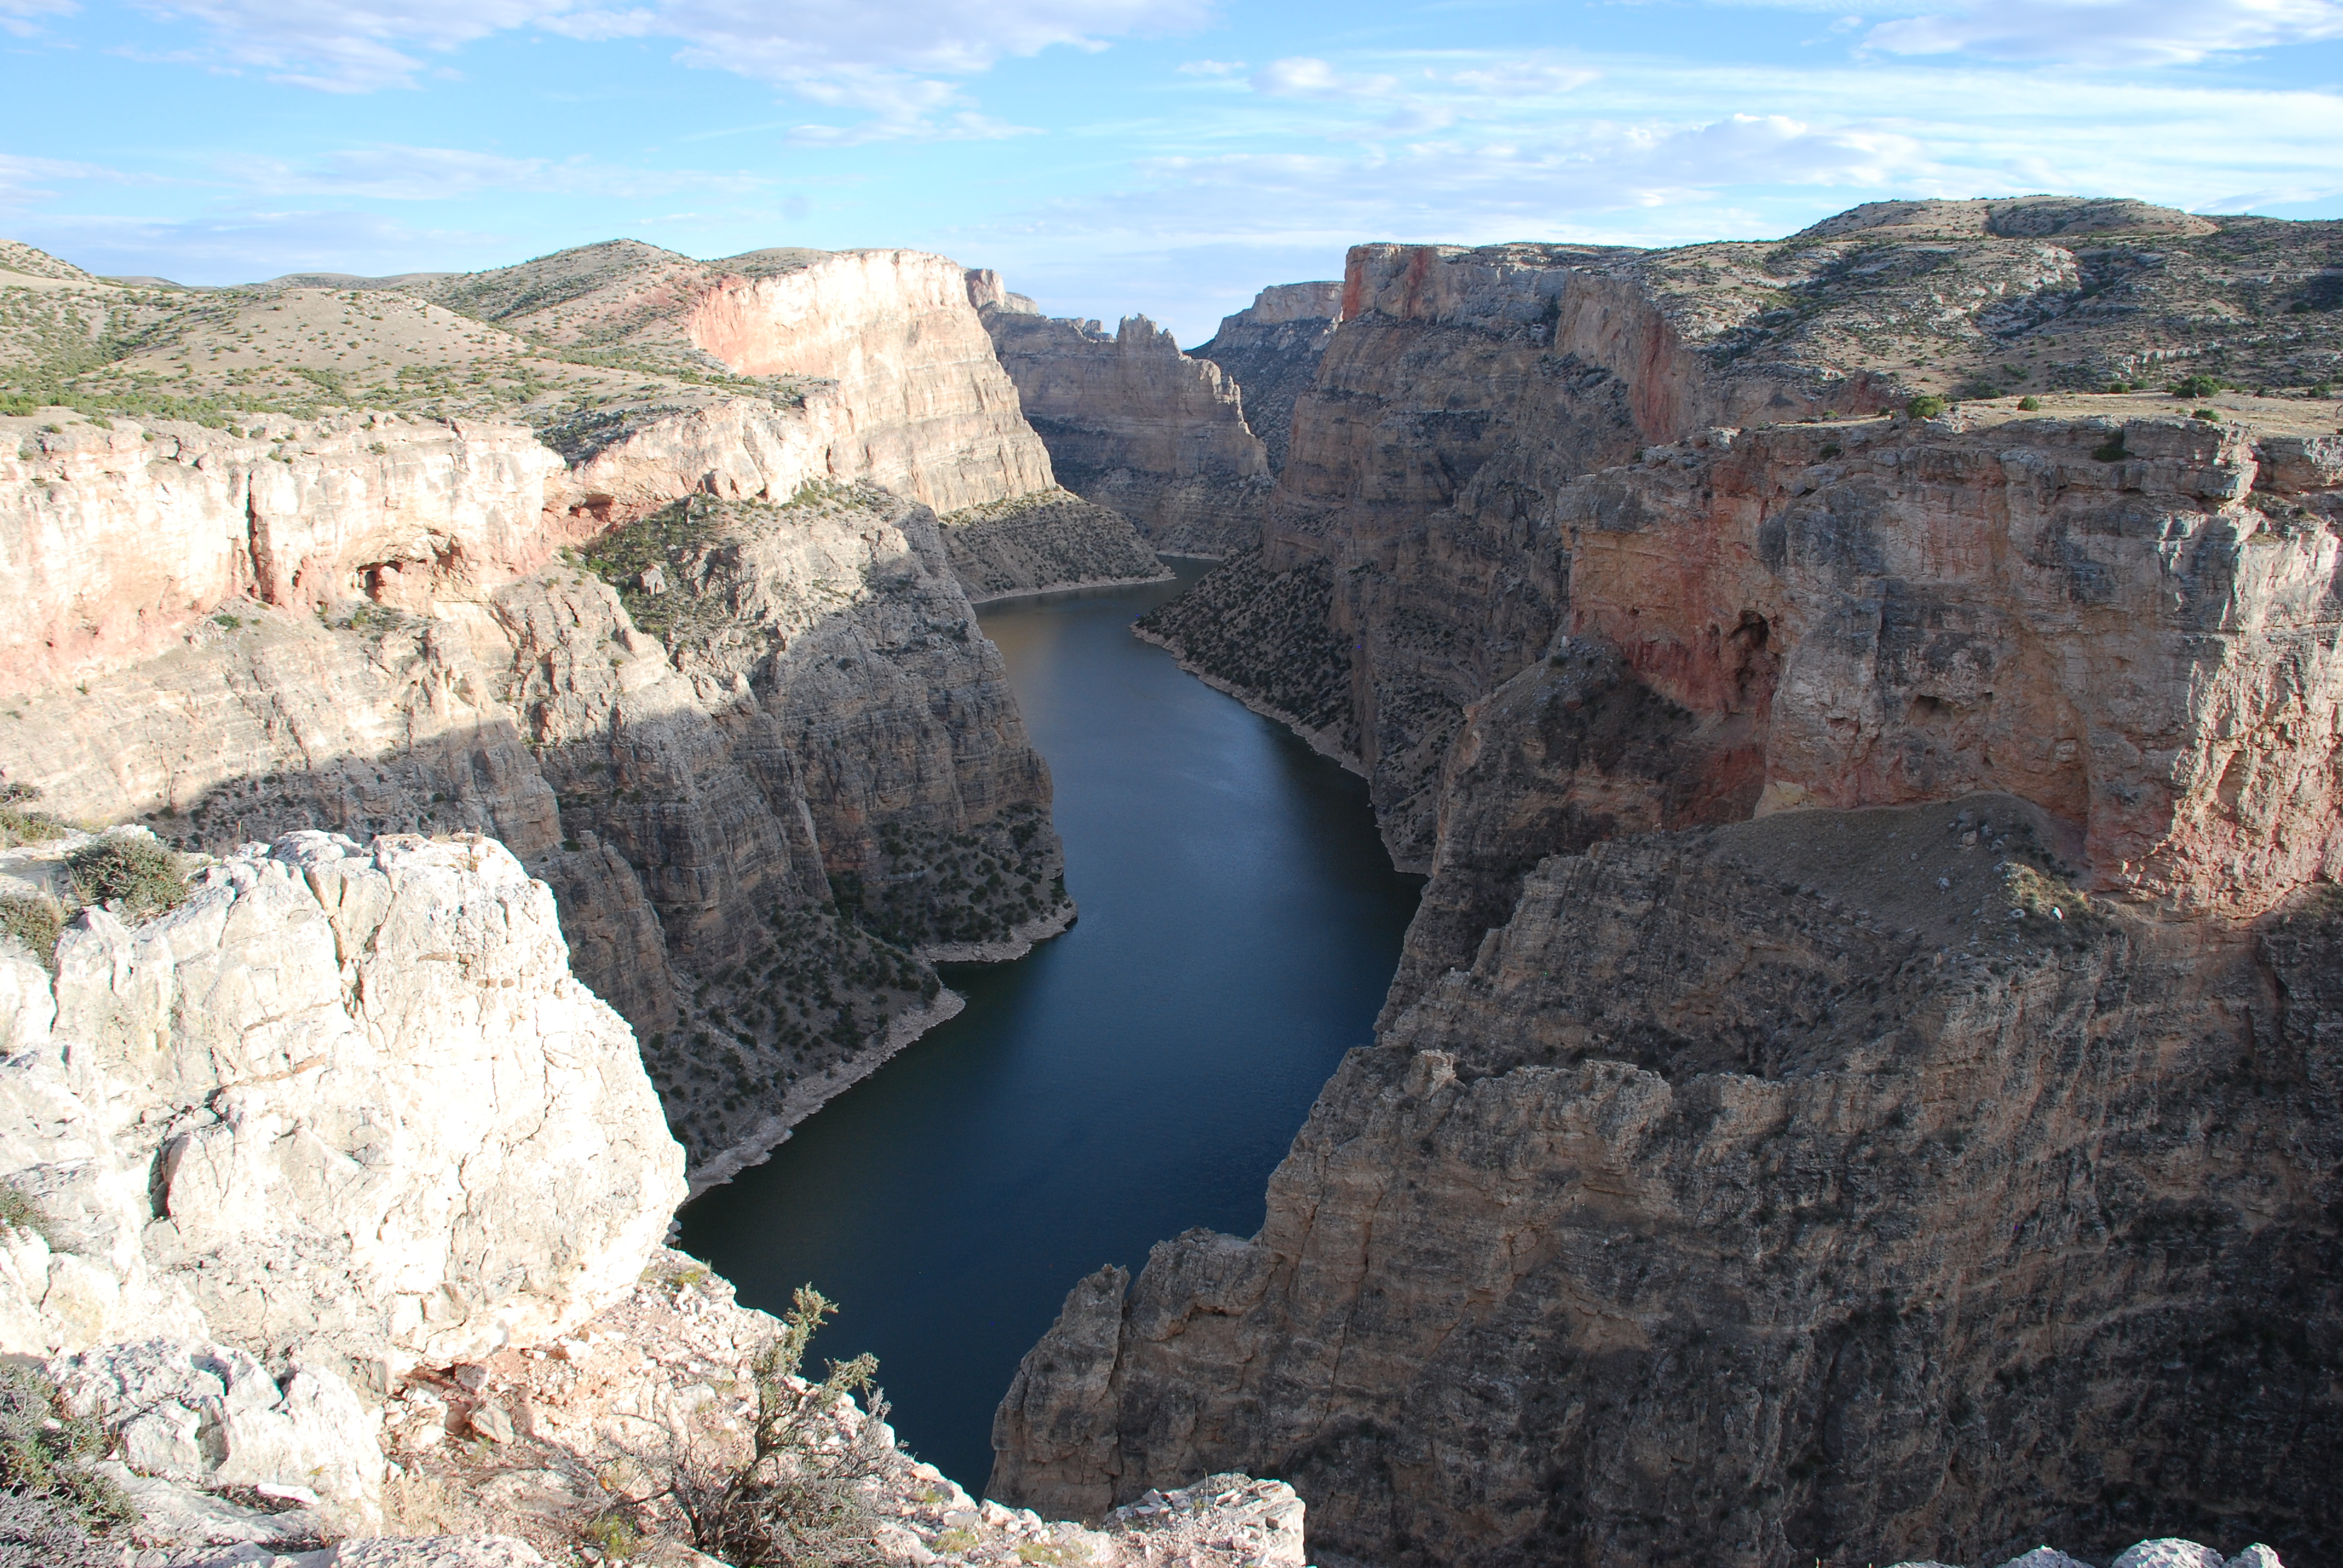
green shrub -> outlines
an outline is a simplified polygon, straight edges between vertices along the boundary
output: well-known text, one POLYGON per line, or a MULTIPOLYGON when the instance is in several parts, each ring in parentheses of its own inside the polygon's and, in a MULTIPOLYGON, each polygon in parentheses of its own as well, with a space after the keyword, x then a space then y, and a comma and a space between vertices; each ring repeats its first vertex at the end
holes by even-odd
POLYGON ((2185 377, 2169 385, 2167 391, 2176 397, 2192 400, 2208 397, 2222 391, 2232 389, 2230 385, 2213 377, 2199 373, 2185 377))
POLYGON ((604 1512, 588 1523, 580 1532, 581 1539, 612 1561, 624 1562, 632 1557, 640 1545, 640 1533, 628 1509, 615 1508, 604 1512))
POLYGON ((0 894, 0 934, 17 940, 45 964, 51 960, 64 927, 64 911, 55 900, 37 894, 0 894))
POLYGON ((2042 406, 2039 397, 2029 395, 2019 399, 2016 407, 2022 411, 2038 411, 2042 406))
POLYGON ((94 1422, 71 1416, 58 1405, 56 1386, 39 1370, 0 1364, 0 1568, 119 1568, 123 1549, 106 1539, 132 1515, 126 1502, 113 1483, 77 1463, 104 1452, 104 1431, 94 1422))
POLYGON ((2199 407, 2193 410, 2190 416, 2192 419, 2214 422, 2219 421, 2223 417, 2218 410, 2211 407, 2199 407))
POLYGON ((19 783, 0 787, 0 849, 49 841, 64 836, 69 829, 67 825, 53 816, 27 809, 27 803, 36 798, 36 791, 19 783))
POLYGON ((876 1561, 878 1517, 866 1495, 865 1483, 880 1472, 889 1455, 880 1432, 888 1406, 872 1386, 877 1362, 867 1354, 830 1366, 820 1382, 801 1382, 799 1373, 808 1344, 835 1307, 809 1285, 799 1289, 779 1334, 759 1354, 752 1368, 758 1404, 749 1462, 735 1470, 705 1470, 689 1462, 679 1465, 671 1494, 688 1521, 695 1548, 721 1561, 769 1568, 838 1568, 876 1561), (858 1393, 867 1394, 868 1414, 840 1442, 836 1409, 858 1393))
POLYGON ((147 838, 125 836, 105 838, 73 851, 67 858, 75 892, 86 903, 106 905, 133 915, 159 913, 177 906, 186 896, 186 875, 177 854, 147 838))
POLYGON ((1946 412, 1947 406, 1945 398, 1931 395, 1920 395, 1913 397, 1906 404, 1906 412, 1909 417, 1916 420, 1936 417, 1946 412))
POLYGON ((2124 435, 2120 430, 2092 451, 2093 457, 2102 462, 2113 462, 2124 460, 2127 456, 2124 435))

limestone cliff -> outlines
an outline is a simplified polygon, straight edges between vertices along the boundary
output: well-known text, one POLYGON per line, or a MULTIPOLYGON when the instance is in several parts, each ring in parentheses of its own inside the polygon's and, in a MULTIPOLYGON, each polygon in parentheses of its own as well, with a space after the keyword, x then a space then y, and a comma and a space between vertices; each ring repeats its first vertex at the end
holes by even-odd
POLYGON ((376 1387, 422 1360, 447 1361, 564 1331, 625 1291, 683 1196, 682 1166, 622 1019, 569 976, 551 893, 495 841, 383 838, 368 849, 312 831, 235 856, 205 872, 184 907, 135 929, 93 908, 58 942, 54 978, 12 943, 0 946, 17 984, 0 1088, 0 1175, 41 1214, 45 1231, 10 1233, 0 1325, 6 1350, 46 1354, 166 1332, 208 1333, 276 1356, 302 1352, 371 1372, 376 1387))
MULTIPOLYGON (((0 945, 0 1352, 45 1360, 63 1413, 94 1421, 106 1445, 96 1462, 131 1513, 100 1548, 81 1527, 25 1540, 21 1509, 0 1524, 0 1546, 27 1562, 138 1561, 207 1568, 257 1562, 319 1568, 512 1568, 626 1543, 633 1561, 702 1565, 674 1486, 745 1462, 761 1354, 781 1326, 658 1241, 684 1190, 682 1166, 623 1020, 568 974, 550 891, 492 839, 386 835, 367 846, 313 830, 205 866, 182 906, 133 926, 96 906, 80 911, 45 968, 9 939, 0 945)), ((874 1552, 890 1562, 1060 1560, 1151 1568, 1302 1564, 1302 1505, 1284 1484, 1224 1474, 1126 1511, 1100 1531, 983 1503, 896 1449, 878 1417, 848 1401, 810 1412, 818 1437, 865 1447, 874 1552)), ((0 875, 41 879, 56 848, 0 849, 0 875)))
MULTIPOLYGON (((0 588, 23 612, 0 637, 0 777, 78 820, 149 820, 174 841, 214 850, 293 829, 478 831, 500 837, 557 889, 580 972, 636 1024, 700 1180, 715 1179, 953 1008, 929 961, 1012 956, 1069 920, 1045 776, 953 571, 985 597, 1163 573, 1123 518, 1059 490, 953 263, 915 252, 759 253, 714 265, 619 243, 481 274, 385 280, 377 289, 234 291, 157 324, 226 357, 293 349, 329 304, 335 328, 414 361, 363 388, 317 367, 290 367, 355 401, 413 399, 443 384, 433 353, 459 351, 555 381, 570 401, 522 425, 368 412, 303 419, 183 398, 189 419, 47 409, 1 432, 0 588), (623 398, 602 382, 619 365, 650 377, 623 398)), ((60 395, 128 397, 75 381, 60 395)))
POLYGON ((508 426, 428 425, 371 416, 305 424, 265 417, 238 433, 179 422, 153 425, 15 419, 0 434, 0 572, 10 612, 0 630, 0 695, 10 695, 162 651, 201 618, 240 597, 305 608, 372 593, 396 598, 420 590, 422 578, 457 578, 485 588, 546 562, 552 550, 539 523, 546 484, 561 464, 525 430, 508 426))
POLYGON ((2096 1556, 2151 1532, 2265 1533, 2303 1560, 2327 1560, 2343 1521, 2318 1477, 2343 1462, 2335 1362, 2338 1060, 2326 950, 2337 940, 2333 644, 2343 606, 2343 457, 2323 398, 2217 393, 2201 416, 2139 390, 1971 398, 1946 418, 1865 415, 1908 381, 1836 354, 1936 293, 1947 339, 2152 353, 2187 299, 2119 314, 2020 275, 2123 224, 2208 268, 2243 231, 2108 204, 1976 204, 1974 233, 1899 233, 1897 214, 1857 214, 1781 247, 1818 280, 1795 315, 1744 314, 1719 246, 1682 253, 1353 251, 1343 316, 1295 422, 1262 551, 1232 560, 1141 630, 1368 770, 1393 852, 1433 872, 1373 1045, 1345 1062, 1274 1179, 1261 1233, 1164 1242, 1134 1283, 1103 1273, 1078 1288, 1001 1409, 994 1486, 1003 1497, 1089 1510, 1195 1466, 1244 1466, 1292 1478, 1326 1545, 1401 1563, 1993 1561, 2056 1532, 2096 1556))
MULTIPOLYGON (((945 513, 1050 488, 1050 457, 1020 413, 1017 390, 1004 375, 966 294, 963 270, 945 258, 919 252, 876 250, 824 255, 790 270, 759 276, 717 276, 682 305, 681 329, 692 345, 739 376, 786 377, 805 388, 799 409, 758 411, 771 430, 766 442, 749 441, 729 428, 716 437, 708 458, 751 467, 756 479, 732 475, 718 492, 784 498, 809 479, 871 482, 945 513)), ((643 482, 631 473, 639 465, 657 472, 699 463, 698 446, 672 455, 655 427, 604 447, 578 468, 574 488, 627 497, 643 482)), ((653 485, 659 501, 689 486, 653 485)))
POLYGON ((52 810, 95 822, 142 819, 186 847, 215 850, 313 825, 357 834, 466 830, 499 837, 556 888, 580 974, 634 1021, 674 1122, 704 1177, 767 1147, 824 1097, 869 1070, 952 1005, 920 957, 1007 956, 1068 920, 1045 768, 1028 744, 1000 662, 950 570, 933 514, 880 491, 843 487, 805 492, 790 505, 689 499, 593 541, 573 562, 503 581, 429 570, 397 574, 399 588, 318 615, 237 599, 186 629, 173 651, 0 708, 0 767, 52 810))
MULTIPOLYGON (((193 291, 108 285, 20 246, 23 271, 0 269, 0 390, 18 402, 94 417, 184 421, 231 433, 261 424, 272 443, 331 414, 457 423, 473 451, 457 460, 458 476, 354 474, 347 451, 263 449, 297 466, 261 487, 254 528, 288 518, 283 504, 339 518, 341 545, 384 528, 383 509, 453 507, 452 522, 517 498, 539 475, 491 473, 495 442, 522 440, 534 465, 544 456, 507 426, 527 426, 566 463, 541 490, 550 537, 581 538, 689 493, 783 501, 807 484, 873 482, 947 514, 1027 496, 1045 508, 1057 492, 1046 450, 1022 417, 954 262, 913 251, 758 251, 709 263, 619 240, 478 273, 376 279, 291 278, 236 288, 193 291), (300 468, 302 456, 319 457, 324 474, 300 468)), ((229 492, 253 473, 254 452, 212 451, 203 467, 229 492)), ((1085 519, 1097 549, 1138 549, 1128 526, 1104 511, 1085 519)), ((164 524, 182 523, 209 500, 198 487, 170 501, 146 502, 164 524)), ((411 430, 377 438, 410 467, 419 454, 411 430)), ((1053 513, 1038 529, 1062 535, 1069 519, 1053 513)), ((135 490, 142 465, 116 463, 135 490)))
POLYGON ((1213 337, 1193 351, 1193 357, 1218 365, 1242 389, 1247 423, 1262 440, 1272 475, 1282 469, 1286 458, 1293 407, 1312 384, 1319 361, 1334 330, 1342 301, 1342 284, 1332 281, 1273 286, 1262 290, 1252 307, 1223 318, 1213 337))
POLYGON ((1939 806, 1779 815, 1736 827, 1614 839, 1538 866, 1503 925, 1343 1064, 1271 1183, 1264 1229, 1250 1241, 1198 1232, 1158 1245, 1127 1302, 1119 1278, 1087 1282, 1018 1376, 996 1426, 995 1495, 1084 1513, 1195 1468, 1246 1464, 1290 1478, 1311 1505, 1314 1542, 1391 1562, 1437 1563, 1991 1561, 2053 1533, 2097 1558, 2144 1533, 2261 1533, 2304 1560, 2323 1560, 2342 1521, 2319 1477, 2343 1464, 2343 1422, 2327 1327, 2342 1309, 2333 948, 2343 933, 2332 900, 2256 931, 2142 919, 2075 890, 2039 849, 2056 825, 2004 796, 1939 806))
POLYGON ((1015 383, 1027 418, 1047 444, 1058 477, 1070 490, 1127 515, 1151 546, 1171 553, 1221 557, 1256 544, 1269 489, 1269 466, 1262 443, 1248 427, 1238 386, 1218 366, 1181 354, 1170 334, 1141 317, 1125 317, 1111 337, 1091 323, 993 307, 981 312, 1001 362, 1015 383))
MULTIPOLYGON (((1336 330, 1296 411, 1259 565, 1265 580, 1283 580, 1315 558, 1328 563, 1325 627, 1348 655, 1312 701, 1282 708, 1347 707, 1356 763, 1370 774, 1387 840, 1401 865, 1427 868, 1436 841, 1437 777, 1466 709, 1537 656, 1565 618, 1564 553, 1538 542, 1564 488, 1584 476, 1710 428, 1869 415, 1922 391, 2008 403, 2023 391, 2067 414, 2188 413, 2144 387, 2110 377, 2190 368, 2274 387, 2323 386, 2343 362, 2328 315, 2295 307, 2314 294, 2335 226, 2193 218, 2127 203, 2033 199, 1861 208, 1777 245, 1709 245, 1652 252, 1565 246, 1356 246, 1350 255, 1336 330), (2270 328, 2252 344, 2202 337, 2203 312, 2215 309, 2270 328)), ((1218 626, 1253 618, 1233 577, 1201 585, 1189 613, 1218 626)), ((2288 434, 2308 410, 2222 394, 2222 403, 2288 434)), ((1243 663, 1242 646, 1222 646, 1212 658, 1224 671, 1243 663)), ((1265 676, 1284 656, 1260 644, 1251 653, 1265 676)))
MULTIPOLYGON (((1063 553, 1071 532, 1089 564, 1128 566, 1109 575, 1143 580, 1161 571, 1119 515, 1097 508, 1073 517, 1059 506, 1050 455, 1021 411, 1018 391, 994 355, 960 266, 940 256, 899 249, 840 252, 762 252, 710 264, 687 264, 664 253, 588 261, 538 277, 559 258, 439 286, 440 295, 549 344, 608 352, 691 354, 749 383, 786 387, 785 395, 697 399, 685 408, 648 407, 576 417, 556 431, 576 444, 576 461, 552 504, 572 518, 600 523, 634 517, 692 489, 730 498, 787 499, 807 485, 870 483, 951 516, 983 508, 993 536, 1035 534, 1029 548, 984 553, 997 575, 1006 558, 1039 566, 1063 553)), ((1029 575, 1013 586, 1031 592, 1077 579, 1029 575)))

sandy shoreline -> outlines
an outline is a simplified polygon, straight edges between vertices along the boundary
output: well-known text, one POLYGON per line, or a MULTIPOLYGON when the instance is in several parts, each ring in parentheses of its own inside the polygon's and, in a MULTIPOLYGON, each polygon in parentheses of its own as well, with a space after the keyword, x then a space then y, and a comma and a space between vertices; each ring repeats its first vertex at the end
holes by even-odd
POLYGON ((1168 569, 1151 577, 1087 579, 1052 584, 1040 588, 1023 588, 980 596, 970 595, 969 601, 972 606, 995 604, 1019 598, 1092 588, 1138 587, 1172 580, 1177 576, 1168 569))
POLYGON ((930 1029, 959 1014, 967 1003, 960 994, 945 988, 930 1001, 893 1018, 881 1044, 816 1076, 793 1084, 776 1113, 759 1124, 749 1137, 712 1156, 706 1163, 688 1172, 689 1201, 714 1187, 727 1183, 740 1171, 763 1162, 790 1134, 792 1130, 836 1096, 864 1079, 930 1029))
POLYGON ((1363 779, 1371 777, 1362 763, 1347 752, 1328 732, 1309 727, 1297 717, 1251 692, 1198 668, 1174 645, 1161 636, 1144 629, 1134 624, 1131 633, 1140 640, 1172 652, 1179 668, 1209 687, 1238 700, 1250 709, 1283 726, 1320 754, 1363 779))

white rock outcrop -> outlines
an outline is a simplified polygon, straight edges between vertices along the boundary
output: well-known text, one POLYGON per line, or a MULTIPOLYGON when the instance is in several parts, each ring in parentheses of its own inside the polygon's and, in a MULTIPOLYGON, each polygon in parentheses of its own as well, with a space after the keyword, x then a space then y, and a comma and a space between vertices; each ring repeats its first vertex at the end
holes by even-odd
POLYGON ((493 840, 385 838, 364 849, 347 839, 304 831, 214 865, 179 910, 134 930, 101 910, 85 910, 58 943, 54 979, 18 950, 0 950, 0 1177, 40 1214, 38 1227, 0 1231, 0 1351, 51 1357, 153 1339, 226 1345, 296 1372, 270 1399, 288 1408, 327 1399, 326 1374, 380 1391, 417 1363, 443 1365, 563 1332, 629 1288, 684 1194, 683 1166, 624 1020, 570 976, 551 893, 493 840))
POLYGON ((293 1503, 325 1504, 337 1522, 362 1524, 377 1522, 385 1463, 377 1436, 380 1419, 344 1380, 330 1371, 296 1367, 280 1381, 271 1377, 251 1355, 227 1347, 158 1340, 106 1347, 51 1362, 64 1402, 77 1414, 101 1418, 116 1434, 119 1459, 136 1474, 209 1488, 244 1485, 293 1503))

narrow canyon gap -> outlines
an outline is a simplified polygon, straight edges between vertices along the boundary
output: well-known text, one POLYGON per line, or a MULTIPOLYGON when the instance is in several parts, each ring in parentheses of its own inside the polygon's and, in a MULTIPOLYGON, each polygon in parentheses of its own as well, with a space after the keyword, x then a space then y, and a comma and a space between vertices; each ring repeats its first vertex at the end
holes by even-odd
POLYGON ((738 1283, 742 1302, 778 1311, 808 1282, 843 1305, 814 1356, 875 1352, 903 1442, 972 1489, 986 1478, 992 1413, 1021 1356, 1055 1316, 1068 1282, 1111 1261, 1136 1270, 1152 1242, 1199 1225, 1248 1234, 1262 1222, 1263 1185, 1344 1050, 1368 1041, 1421 881, 1391 869, 1361 781, 1130 635, 1128 623, 1200 576, 1202 565, 1182 562, 1177 583, 1005 601, 983 611, 1035 741, 1051 767, 1078 925, 1015 964, 947 970, 970 1006, 799 1128, 771 1159, 685 1211, 682 1245, 738 1283))

